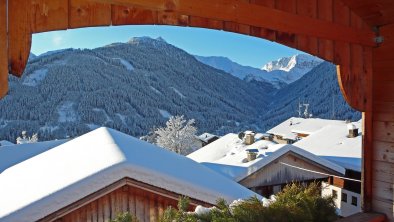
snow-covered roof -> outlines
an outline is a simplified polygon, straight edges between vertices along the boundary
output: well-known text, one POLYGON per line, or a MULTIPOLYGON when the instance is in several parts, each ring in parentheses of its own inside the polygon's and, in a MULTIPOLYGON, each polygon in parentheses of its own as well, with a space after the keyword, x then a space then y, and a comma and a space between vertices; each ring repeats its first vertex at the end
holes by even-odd
POLYGON ((6 140, 2 140, 1 142, 0 140, 0 146, 6 146, 15 145, 15 144, 11 142, 6 140))
POLYGON ((243 199, 257 194, 242 186, 190 159, 155 146, 114 130, 102 127, 51 149, 6 169, 0 176, 0 221, 23 221, 27 218, 31 221, 35 221, 115 182, 123 178, 127 177, 186 196, 214 204, 218 198, 223 198, 229 202, 239 198, 243 199))
POLYGON ((280 157, 289 152, 292 152, 302 156, 314 162, 344 175, 345 171, 343 167, 319 157, 311 153, 292 145, 276 144, 273 142, 265 140, 260 140, 250 145, 246 145, 239 139, 237 134, 232 134, 230 133, 200 149, 186 156, 208 167, 213 170, 222 174, 235 181, 239 181, 250 175, 280 157), (246 152, 250 149, 258 149, 257 157, 255 160, 247 162, 246 159, 246 152))
POLYGON ((21 162, 55 147, 62 144, 68 140, 56 140, 50 141, 33 143, 29 143, 14 145, 16 144, 5 146, 0 147, 0 174, 5 170, 10 167, 21 162))
POLYGON ((204 133, 199 136, 197 137, 202 141, 207 142, 213 138, 218 137, 218 136, 208 133, 204 133))
POLYGON ((271 129, 266 132, 268 133, 281 136, 285 139, 295 140, 297 136, 297 133, 306 134, 311 134, 321 129, 326 126, 330 125, 334 125, 347 126, 346 121, 340 120, 334 120, 315 118, 302 118, 292 117, 287 120, 283 122, 271 129))
POLYGON ((352 125, 359 129, 359 136, 352 138, 348 138, 348 128, 346 124, 340 125, 330 125, 325 127, 303 139, 293 144, 294 145, 314 154, 323 157, 344 167, 348 169, 356 170, 361 171, 362 144, 361 127, 361 122, 353 122, 352 125))

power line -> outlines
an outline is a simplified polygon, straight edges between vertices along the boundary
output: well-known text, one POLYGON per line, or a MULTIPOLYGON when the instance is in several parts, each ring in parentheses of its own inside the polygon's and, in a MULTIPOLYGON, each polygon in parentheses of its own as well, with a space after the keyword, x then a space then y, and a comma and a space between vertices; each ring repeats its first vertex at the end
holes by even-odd
POLYGON ((362 181, 360 180, 349 178, 339 176, 325 173, 316 171, 303 168, 288 164, 289 163, 279 162, 280 163, 287 166, 295 168, 301 170, 305 171, 319 174, 328 176, 335 177, 346 180, 352 181, 359 182, 361 183, 362 181))

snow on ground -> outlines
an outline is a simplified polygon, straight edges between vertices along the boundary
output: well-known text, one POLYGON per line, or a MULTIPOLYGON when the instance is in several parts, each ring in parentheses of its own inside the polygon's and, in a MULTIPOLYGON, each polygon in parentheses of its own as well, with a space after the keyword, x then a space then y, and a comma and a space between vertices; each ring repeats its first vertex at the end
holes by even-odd
POLYGON ((174 87, 169 87, 174 90, 175 93, 179 95, 182 99, 186 98, 186 96, 185 96, 178 90, 174 87))
POLYGON ((158 94, 162 95, 162 93, 158 90, 155 88, 151 86, 150 87, 151 89, 158 94))
POLYGON ((160 113, 162 116, 163 117, 168 119, 172 116, 168 111, 160 109, 158 109, 160 113))
POLYGON ((59 114, 58 122, 64 123, 65 122, 74 122, 78 120, 78 116, 74 109, 74 104, 76 103, 69 101, 65 101, 58 109, 58 116, 59 114))
POLYGON ((15 144, 11 142, 6 140, 2 140, 1 142, 0 140, 0 147, 6 146, 15 145, 15 144))
POLYGON ((127 177, 161 188, 202 201, 214 204, 218 198, 223 198, 228 202, 238 199, 245 199, 255 195, 260 198, 260 196, 237 183, 232 181, 185 157, 161 148, 114 130, 102 127, 19 163, 9 168, 0 174, 0 220, 6 222, 10 221, 14 222, 23 221, 27 218, 31 221, 35 221, 101 189, 123 178, 127 177))
POLYGON ((112 58, 115 60, 119 60, 122 65, 129 71, 133 71, 135 69, 131 63, 121 58, 112 58))
POLYGON ((86 124, 86 125, 90 130, 94 130, 100 128, 100 126, 95 124, 86 124))
POLYGON ((121 120, 124 125, 127 126, 126 121, 126 116, 118 113, 115 114, 121 119, 121 120))
POLYGON ((44 69, 39 69, 34 71, 34 72, 30 74, 25 77, 22 83, 24 85, 31 86, 33 87, 38 85, 46 76, 48 72, 48 69, 46 68, 42 68, 44 69))
POLYGON ((41 127, 40 126, 39 131, 45 131, 52 132, 60 128, 57 126, 46 126, 48 125, 41 127))
POLYGON ((107 113, 104 109, 100 108, 93 108, 92 110, 96 112, 101 112, 105 115, 106 121, 106 122, 110 122, 111 120, 107 113))

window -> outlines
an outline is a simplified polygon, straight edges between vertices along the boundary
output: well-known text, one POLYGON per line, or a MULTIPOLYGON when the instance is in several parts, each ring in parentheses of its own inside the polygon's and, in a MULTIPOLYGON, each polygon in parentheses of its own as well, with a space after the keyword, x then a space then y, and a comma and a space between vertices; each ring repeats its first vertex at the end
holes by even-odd
POLYGON ((353 196, 352 195, 352 200, 351 204, 355 206, 357 206, 357 197, 353 196))
POLYGON ((341 200, 343 202, 347 202, 347 194, 346 193, 342 193, 341 200))
POLYGON ((332 190, 332 197, 335 199, 337 199, 337 191, 336 190, 332 190))

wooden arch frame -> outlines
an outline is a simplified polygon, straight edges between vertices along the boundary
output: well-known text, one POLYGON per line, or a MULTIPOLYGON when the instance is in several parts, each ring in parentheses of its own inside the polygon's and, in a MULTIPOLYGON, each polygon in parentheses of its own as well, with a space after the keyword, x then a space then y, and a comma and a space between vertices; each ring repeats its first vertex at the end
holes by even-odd
POLYGON ((379 33, 372 31, 372 27, 345 4, 343 0, 0 0, 0 98, 7 94, 8 88, 8 73, 21 77, 24 70, 30 53, 32 33, 87 27, 118 25, 169 25, 197 27, 228 31, 257 37, 277 42, 281 44, 307 52, 338 65, 338 79, 341 90, 347 102, 355 109, 365 112, 363 120, 368 127, 364 127, 363 150, 363 187, 364 209, 370 209, 372 194, 372 115, 372 51, 376 45, 375 40, 379 33))
POLYGON ((8 89, 7 80, 7 72, 17 76, 21 76, 25 68, 30 53, 32 33, 96 26, 125 25, 168 25, 197 27, 229 31, 253 36, 277 42, 312 54, 338 65, 338 78, 341 90, 349 104, 357 110, 363 111, 367 110, 367 86, 368 82, 366 78, 371 70, 371 49, 375 46, 374 39, 375 34, 369 26, 340 0, 201 0, 197 1, 191 0, 11 0, 2 0, 0 4, 0 66, 4 68, 0 72, 0 95, 4 96, 8 89), (9 66, 9 70, 4 69, 9 66))

